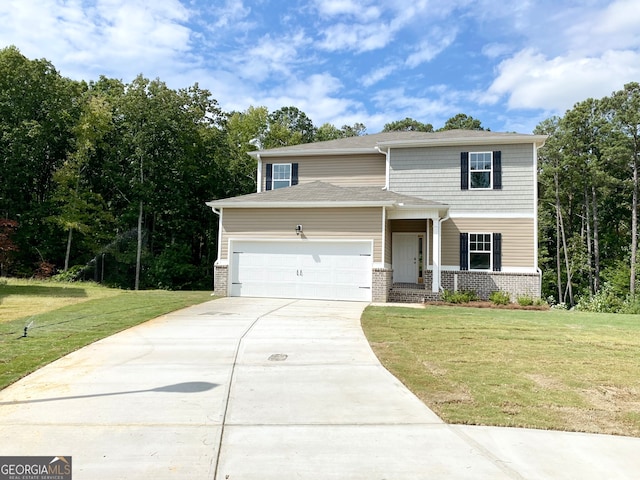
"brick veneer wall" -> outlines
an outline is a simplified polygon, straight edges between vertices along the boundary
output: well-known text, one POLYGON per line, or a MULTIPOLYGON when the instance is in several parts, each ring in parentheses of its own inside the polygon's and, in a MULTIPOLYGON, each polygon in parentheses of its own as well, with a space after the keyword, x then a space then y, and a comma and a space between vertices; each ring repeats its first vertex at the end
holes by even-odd
POLYGON ((214 294, 218 296, 226 297, 228 294, 228 265, 214 265, 214 294))
POLYGON ((490 294, 494 291, 503 291, 509 293, 512 301, 516 301, 518 296, 529 296, 533 298, 540 298, 541 294, 540 274, 536 273, 526 274, 499 272, 480 272, 460 271, 454 272, 448 271, 444 271, 441 278, 442 288, 446 290, 455 290, 455 278, 457 275, 457 290, 468 290, 475 291, 481 299, 488 299, 490 294))
POLYGON ((380 268, 374 268, 372 274, 372 301, 383 303, 387 302, 389 297, 389 291, 392 285, 393 271, 392 269, 380 268))

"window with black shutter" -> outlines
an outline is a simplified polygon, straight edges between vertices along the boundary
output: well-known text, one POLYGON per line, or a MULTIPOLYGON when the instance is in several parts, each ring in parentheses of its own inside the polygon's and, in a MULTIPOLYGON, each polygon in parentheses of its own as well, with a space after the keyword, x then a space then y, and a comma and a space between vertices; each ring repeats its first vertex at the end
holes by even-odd
POLYGON ((501 266, 502 244, 502 238, 501 233, 493 233, 493 253, 492 251, 493 259, 493 271, 501 271, 501 266))
POLYGON ((498 190, 502 189, 502 176, 501 155, 501 151, 493 151, 493 189, 498 190))
POLYGON ((469 245, 468 238, 468 233, 460 233, 460 270, 465 271, 469 269, 468 258, 468 249, 469 245))
POLYGON ((469 190, 469 152, 461 152, 461 190, 469 190))
POLYGON ((271 164, 266 164, 266 175, 265 186, 265 190, 272 190, 272 177, 273 165, 271 164))

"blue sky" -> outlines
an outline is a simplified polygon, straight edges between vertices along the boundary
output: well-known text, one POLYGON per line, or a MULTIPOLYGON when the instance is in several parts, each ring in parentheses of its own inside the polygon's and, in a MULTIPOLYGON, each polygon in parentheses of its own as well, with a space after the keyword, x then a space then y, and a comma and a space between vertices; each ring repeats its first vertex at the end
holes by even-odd
POLYGON ((15 45, 29 58, 48 58, 65 77, 88 80, 104 75, 129 82, 138 74, 163 80, 174 89, 196 84, 209 90, 225 111, 245 110, 250 106, 266 106, 272 111, 284 106, 297 106, 319 126, 326 122, 339 126, 360 122, 366 124, 368 134, 380 131, 387 122, 411 117, 439 128, 450 117, 461 112, 479 119, 491 130, 529 133, 542 119, 562 114, 577 101, 606 96, 631 81, 640 81, 640 0, 412 0, 37 0, 0 0, 0 47, 15 45))

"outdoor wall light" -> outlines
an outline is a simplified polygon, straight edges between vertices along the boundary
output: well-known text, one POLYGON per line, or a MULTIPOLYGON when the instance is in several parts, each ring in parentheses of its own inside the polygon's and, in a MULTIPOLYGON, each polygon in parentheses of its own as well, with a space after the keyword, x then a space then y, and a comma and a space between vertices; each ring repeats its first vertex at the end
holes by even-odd
POLYGON ((296 235, 300 235, 303 231, 303 226, 299 224, 295 226, 296 235))

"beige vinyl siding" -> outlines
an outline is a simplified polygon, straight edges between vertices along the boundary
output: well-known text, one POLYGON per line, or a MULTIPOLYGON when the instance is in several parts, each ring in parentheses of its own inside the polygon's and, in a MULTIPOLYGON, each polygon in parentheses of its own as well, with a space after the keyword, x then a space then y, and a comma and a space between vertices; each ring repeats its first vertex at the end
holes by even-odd
POLYGON ((493 211, 522 215, 534 214, 534 195, 533 144, 509 145, 495 145, 485 146, 444 147, 424 148, 391 149, 390 189, 398 193, 416 196, 450 205, 450 214, 458 212, 489 213, 493 211), (502 169, 502 190, 461 190, 460 155, 462 151, 469 152, 478 152, 501 151, 502 169))
POLYGON ((502 233, 502 267, 525 267, 532 268, 536 266, 534 238, 534 219, 499 219, 475 218, 473 219, 451 219, 443 223, 442 242, 442 266, 459 266, 459 235, 464 232, 471 233, 502 233))
POLYGON ((380 262, 382 255, 382 207, 368 207, 366 208, 322 208, 310 209, 306 208, 276 209, 240 209, 227 208, 223 209, 223 229, 221 259, 228 259, 228 244, 230 238, 258 240, 264 239, 309 240, 373 240, 373 262, 380 262), (296 235, 295 227, 299 224, 303 225, 303 235, 296 235))
POLYGON ((386 177, 386 160, 383 154, 370 154, 368 155, 346 155, 302 157, 263 158, 262 181, 262 188, 264 192, 266 177, 266 164, 287 163, 298 163, 298 173, 299 183, 307 183, 315 181, 321 181, 341 186, 384 186, 386 177))

